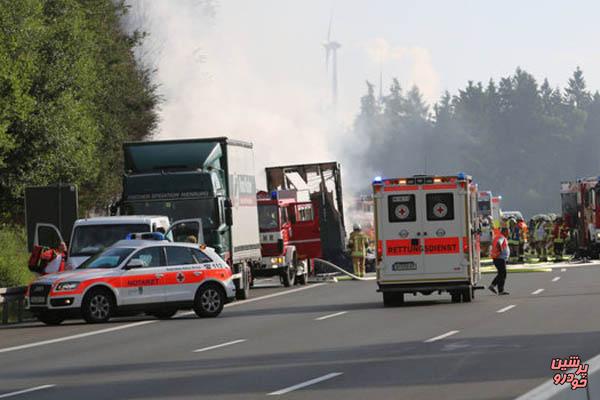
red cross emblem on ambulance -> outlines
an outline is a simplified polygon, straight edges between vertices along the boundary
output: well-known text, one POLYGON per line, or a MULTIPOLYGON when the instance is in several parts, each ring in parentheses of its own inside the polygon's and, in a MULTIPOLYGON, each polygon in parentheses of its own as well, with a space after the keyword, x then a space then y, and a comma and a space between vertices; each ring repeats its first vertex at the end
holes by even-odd
POLYGON ((405 205, 401 205, 397 207, 395 211, 396 217, 400 219, 405 219, 409 216, 410 212, 409 208, 405 205))
POLYGON ((434 215, 438 218, 442 218, 446 216, 448 212, 448 209, 446 205, 442 203, 438 203, 433 207, 433 211, 434 215))
POLYGON ((176 276, 176 280, 180 283, 184 282, 185 278, 185 276, 182 272, 178 272, 176 276))

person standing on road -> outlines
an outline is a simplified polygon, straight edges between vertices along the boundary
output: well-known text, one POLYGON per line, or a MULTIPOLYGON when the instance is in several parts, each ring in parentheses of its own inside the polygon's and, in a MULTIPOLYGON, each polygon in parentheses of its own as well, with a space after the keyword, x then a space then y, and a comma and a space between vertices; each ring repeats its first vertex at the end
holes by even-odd
POLYGON ((50 249, 45 251, 41 253, 40 258, 47 263, 44 269, 44 274, 48 274, 56 272, 61 272, 65 270, 65 266, 67 255, 67 247, 65 242, 61 242, 57 249, 50 249))
POLYGON ((349 247, 351 252, 352 260, 353 264, 354 274, 359 277, 365 277, 365 261, 367 250, 369 240, 367 236, 363 233, 360 224, 354 224, 353 231, 350 235, 349 240, 349 247))
POLYGON ((496 276, 488 288, 491 291, 496 294, 503 295, 508 295, 509 293, 504 290, 504 287, 507 273, 506 266, 506 262, 510 256, 510 249, 508 243, 509 230, 506 228, 502 228, 499 234, 495 235, 492 245, 491 254, 494 265, 498 271, 496 276))

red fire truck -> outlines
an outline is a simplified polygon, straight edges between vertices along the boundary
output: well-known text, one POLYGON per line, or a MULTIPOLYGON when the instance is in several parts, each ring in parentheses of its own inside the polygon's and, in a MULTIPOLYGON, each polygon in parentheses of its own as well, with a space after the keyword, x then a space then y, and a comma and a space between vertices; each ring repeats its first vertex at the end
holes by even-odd
POLYGON ((570 228, 572 237, 575 248, 581 255, 596 258, 600 256, 600 177, 579 178, 576 182, 561 182, 561 196, 563 219, 570 228))
POLYGON ((318 212, 318 208, 309 200, 308 195, 294 190, 281 190, 270 192, 260 191, 257 195, 262 262, 252 268, 252 278, 279 276, 284 286, 288 287, 295 284, 296 279, 299 284, 306 284, 309 270, 313 268, 313 259, 322 257, 321 237, 318 212))

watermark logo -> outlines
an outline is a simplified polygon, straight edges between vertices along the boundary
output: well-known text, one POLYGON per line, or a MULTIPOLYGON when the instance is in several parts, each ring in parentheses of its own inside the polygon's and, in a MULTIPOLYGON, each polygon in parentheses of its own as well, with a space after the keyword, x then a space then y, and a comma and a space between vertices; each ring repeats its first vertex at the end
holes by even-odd
POLYGON ((553 381, 555 385, 559 385, 570 384, 572 391, 581 388, 586 388, 588 384, 588 372, 589 364, 582 364, 580 357, 576 355, 572 355, 565 359, 557 358, 552 359, 551 366, 551 370, 556 372, 553 377, 553 381))

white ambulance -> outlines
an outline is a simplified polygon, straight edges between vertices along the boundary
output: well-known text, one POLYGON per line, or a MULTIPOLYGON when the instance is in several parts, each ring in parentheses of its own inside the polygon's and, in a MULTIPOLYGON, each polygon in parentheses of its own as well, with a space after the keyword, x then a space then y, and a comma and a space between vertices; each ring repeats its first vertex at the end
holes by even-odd
POLYGON ((482 287, 476 286, 480 278, 480 252, 477 198, 477 187, 470 176, 461 173, 453 176, 415 176, 407 178, 382 179, 378 177, 373 182, 375 209, 376 238, 378 246, 377 282, 386 306, 395 305, 404 302, 404 293, 423 294, 449 292, 453 302, 470 302, 474 296, 474 290, 482 287))

